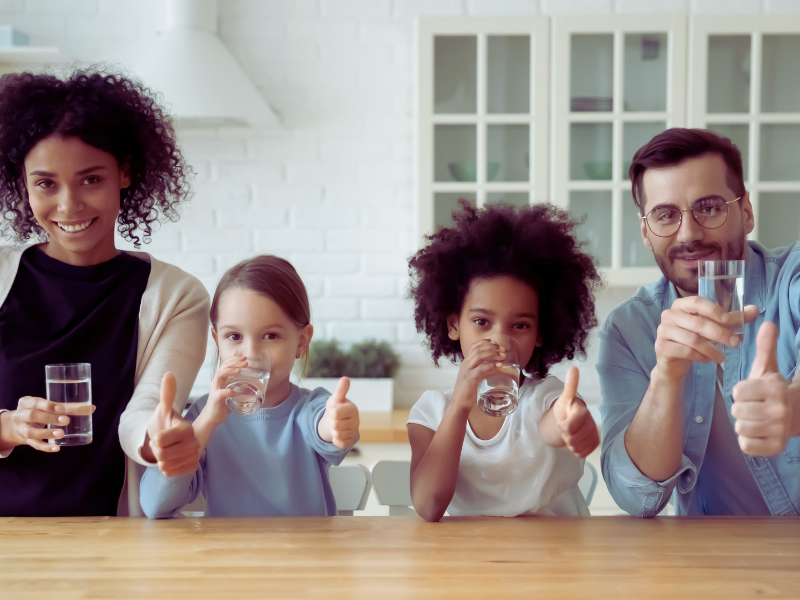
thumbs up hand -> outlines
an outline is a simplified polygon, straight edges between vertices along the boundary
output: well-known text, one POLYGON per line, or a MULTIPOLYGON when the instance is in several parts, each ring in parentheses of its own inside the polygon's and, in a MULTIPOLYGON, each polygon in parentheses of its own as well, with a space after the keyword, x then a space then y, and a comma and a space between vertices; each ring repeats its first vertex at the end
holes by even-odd
POLYGON ((572 453, 580 458, 586 458, 599 444, 599 437, 597 426, 584 402, 576 396, 579 379, 579 370, 574 366, 569 369, 562 394, 554 404, 552 408, 556 423, 560 431, 563 442, 572 453))
POLYGON ((770 456, 783 452, 790 436, 790 428, 792 421, 792 407, 787 390, 787 383, 779 371, 777 360, 777 348, 778 330, 776 325, 766 321, 760 327, 756 342, 756 357, 748 379, 740 382, 733 389, 734 402, 731 413, 736 420, 735 427, 741 449, 744 453, 756 456, 770 456))
POLYGON ((150 462, 157 462, 159 468, 165 476, 171 477, 196 470, 199 462, 200 446, 190 423, 185 422, 179 413, 175 412, 173 406, 177 387, 175 377, 170 373, 166 373, 162 382, 159 404, 149 423, 145 445, 142 450, 142 456, 150 462))
POLYGON ((330 442, 340 448, 349 448, 354 444, 358 436, 359 420, 358 410, 354 403, 345 398, 350 386, 350 380, 346 377, 341 377, 336 390, 327 401, 325 412, 318 425, 318 432, 323 441, 330 442))

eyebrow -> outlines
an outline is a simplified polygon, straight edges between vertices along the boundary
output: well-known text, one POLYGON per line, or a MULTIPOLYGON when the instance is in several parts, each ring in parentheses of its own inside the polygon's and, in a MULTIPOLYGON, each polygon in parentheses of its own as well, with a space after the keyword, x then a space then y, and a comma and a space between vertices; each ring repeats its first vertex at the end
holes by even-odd
MULTIPOLYGON (((724 200, 724 197, 718 194, 711 194, 696 199, 690 204, 690 208, 700 201, 710 199, 716 199, 718 198, 724 200)), ((671 207, 678 208, 677 205, 669 203, 661 203, 651 208, 651 211, 657 208, 664 208, 671 207)))
MULTIPOLYGON (((219 331, 226 329, 230 329, 239 330, 244 328, 234 324, 224 324, 219 327, 219 331)), ((263 328, 264 330, 277 329, 286 329, 285 325, 280 324, 272 324, 267 326, 263 328)))
MULTIPOLYGON (((85 175, 98 170, 104 170, 107 168, 105 166, 97 165, 82 170, 77 172, 76 175, 85 175)), ((56 174, 48 171, 36 170, 28 174, 31 176, 35 176, 56 177, 56 174)))
MULTIPOLYGON (((469 309, 469 313, 474 313, 490 315, 495 315, 494 311, 486 309, 479 308, 469 309)), ((514 317, 521 318, 529 318, 534 320, 538 319, 537 315, 530 313, 517 313, 514 317)))

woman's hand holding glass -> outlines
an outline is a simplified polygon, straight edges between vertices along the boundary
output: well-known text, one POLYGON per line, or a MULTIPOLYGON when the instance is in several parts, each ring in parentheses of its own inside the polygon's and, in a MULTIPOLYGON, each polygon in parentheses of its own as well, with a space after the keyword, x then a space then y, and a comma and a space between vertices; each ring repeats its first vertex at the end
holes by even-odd
MULTIPOLYGON (((48 429, 46 425, 59 426, 66 426, 69 422, 69 417, 65 415, 66 408, 61 404, 41 398, 27 396, 20 399, 16 410, 0 413, 0 450, 7 450, 17 446, 28 445, 37 450, 48 452, 59 452, 60 446, 48 443, 47 440, 61 438, 65 434, 63 429, 48 429)), ((97 408, 92 405, 92 413, 97 408)))

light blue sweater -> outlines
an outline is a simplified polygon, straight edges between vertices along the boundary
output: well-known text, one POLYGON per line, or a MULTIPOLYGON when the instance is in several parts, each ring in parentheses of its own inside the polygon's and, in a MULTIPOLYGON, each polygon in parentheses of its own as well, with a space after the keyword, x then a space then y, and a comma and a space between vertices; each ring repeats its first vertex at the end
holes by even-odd
MULTIPOLYGON (((231 413, 213 434, 202 456, 196 472, 168 479, 155 467, 148 468, 141 481, 140 498, 143 510, 149 518, 168 518, 174 516, 186 505, 193 502, 201 492, 207 501, 206 517, 331 516, 338 514, 328 477, 328 466, 340 464, 350 449, 341 449, 319 438, 317 427, 331 393, 321 387, 312 391, 292 385, 289 397, 277 407, 263 408, 251 415, 243 416, 231 413)), ((186 420, 193 421, 207 403, 207 396, 203 396, 191 407, 186 416, 186 420)))

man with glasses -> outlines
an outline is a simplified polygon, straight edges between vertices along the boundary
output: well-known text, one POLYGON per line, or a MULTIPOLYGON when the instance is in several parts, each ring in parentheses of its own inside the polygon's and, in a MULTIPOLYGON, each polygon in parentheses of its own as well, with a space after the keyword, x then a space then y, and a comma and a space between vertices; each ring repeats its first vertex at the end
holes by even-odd
POLYGON ((770 250, 745 238, 754 228, 753 210, 744 184, 740 151, 726 138, 698 129, 670 129, 655 137, 635 154, 629 173, 639 214, 643 242, 653 253, 664 277, 644 287, 611 313, 601 329, 598 368, 602 391, 602 473, 615 502, 630 514, 647 517, 660 513, 674 492, 677 515, 798 515, 800 504, 800 383, 790 384, 784 379, 796 366, 800 344, 800 246, 770 250), (744 337, 735 334, 727 312, 698 294, 698 260, 745 260, 744 337))

